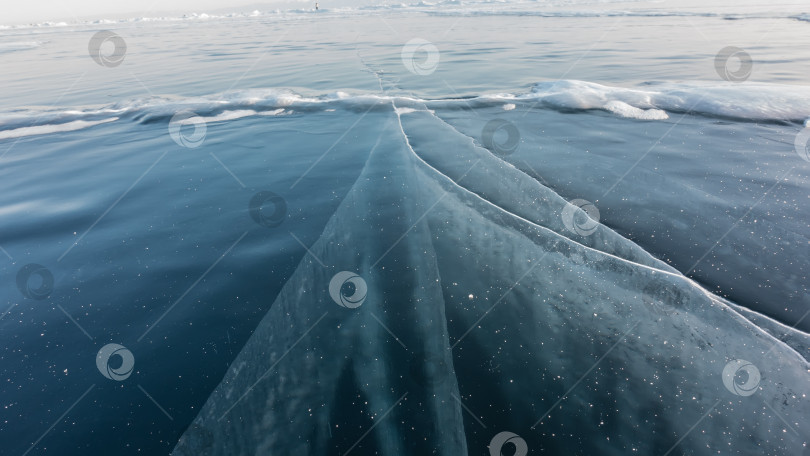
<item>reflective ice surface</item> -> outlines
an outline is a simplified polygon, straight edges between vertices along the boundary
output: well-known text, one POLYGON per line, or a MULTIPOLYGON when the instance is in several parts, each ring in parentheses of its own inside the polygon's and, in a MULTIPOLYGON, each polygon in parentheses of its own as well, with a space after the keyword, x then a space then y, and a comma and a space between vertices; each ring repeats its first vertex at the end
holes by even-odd
POLYGON ((571 454, 802 454, 809 439, 808 411, 808 206, 810 90, 806 82, 807 17, 800 4, 763 7, 675 2, 605 4, 524 2, 273 12, 0 28, 0 165, 0 272, 3 387, 0 454, 501 454, 571 454))

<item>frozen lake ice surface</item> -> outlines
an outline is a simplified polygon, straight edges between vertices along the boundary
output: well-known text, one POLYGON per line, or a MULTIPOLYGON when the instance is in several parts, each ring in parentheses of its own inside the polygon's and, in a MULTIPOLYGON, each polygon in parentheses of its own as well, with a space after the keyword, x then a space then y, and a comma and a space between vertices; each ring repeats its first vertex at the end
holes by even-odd
POLYGON ((537 0, 395 4, 320 4, 293 9, 251 8, 181 14, 151 14, 0 26, 0 269, 2 353, 0 455, 238 455, 809 455, 810 419, 810 145, 810 8, 799 0, 767 5, 751 2, 537 0))

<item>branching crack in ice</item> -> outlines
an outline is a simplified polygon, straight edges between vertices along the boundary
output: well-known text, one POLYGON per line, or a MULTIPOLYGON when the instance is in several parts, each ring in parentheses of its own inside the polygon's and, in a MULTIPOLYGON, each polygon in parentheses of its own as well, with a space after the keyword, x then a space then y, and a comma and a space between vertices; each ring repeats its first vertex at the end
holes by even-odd
POLYGON ((574 240, 562 233, 555 213, 566 203, 556 194, 449 129, 430 112, 392 99, 390 115, 398 121, 369 156, 358 178, 311 249, 329 268, 303 260, 174 451, 174 455, 343 454, 349 449, 379 455, 432 454, 455 456, 484 453, 491 436, 465 427, 461 402, 488 426, 525 429, 555 402, 567 408, 563 414, 556 407, 534 434, 524 436, 537 448, 558 448, 560 438, 547 425, 598 433, 601 414, 617 428, 609 441, 568 440, 564 445, 584 454, 623 455, 631 445, 643 454, 661 454, 677 440, 684 452, 698 453, 709 445, 734 445, 738 435, 726 431, 742 425, 773 454, 790 454, 798 442, 793 434, 767 438, 783 419, 795 424, 810 412, 805 399, 807 362, 709 292, 604 227, 589 240, 574 240), (736 401, 720 377, 725 363, 742 356, 759 367, 763 381, 755 399, 736 401), (328 283, 339 271, 352 271, 368 283, 363 306, 350 310, 331 301, 328 283), (540 208, 513 206, 524 194, 490 195, 481 173, 486 170, 490 180, 507 187, 519 178, 533 183, 524 189, 555 201, 540 208), (706 431, 678 440, 713 404, 733 401, 733 413, 718 413, 702 423, 706 431), (233 401, 270 369, 270 373, 237 405, 233 401), (628 321, 643 321, 618 343, 615 336, 628 331, 628 321), (450 351, 450 339, 461 341, 450 351))
MULTIPOLYGON (((550 235, 565 241, 574 243, 580 247, 601 255, 605 255, 632 265, 649 269, 653 271, 680 277, 680 273, 675 272, 662 268, 669 268, 662 263, 660 267, 656 267, 636 262, 592 247, 581 243, 578 241, 512 212, 496 204, 464 186, 439 170, 428 162, 414 150, 405 131, 401 121, 402 108, 397 108, 393 102, 392 102, 398 121, 401 133, 405 139, 409 149, 418 160, 442 179, 456 188, 463 191, 509 216, 538 229, 550 235)), ((523 171, 518 169, 508 162, 504 162, 505 165, 524 175, 523 171)), ((475 139, 468 137, 470 141, 471 145, 475 147, 475 139)), ((435 113, 434 117, 441 120, 435 113)), ((543 186, 538 181, 538 185, 543 186)), ((530 178, 532 176, 525 175, 530 178)))
MULTIPOLYGON (((423 164, 451 186, 464 192, 508 215, 540 230, 552 236, 575 244, 579 247, 596 254, 608 257, 635 267, 643 268, 655 273, 660 273, 683 281, 690 286, 701 293, 712 302, 727 310, 760 334, 794 353, 798 358, 806 359, 796 349, 760 326, 738 310, 736 305, 706 289, 693 279, 671 268, 664 263, 656 260, 657 266, 642 263, 607 252, 582 243, 577 240, 567 236, 519 215, 500 206, 461 184, 460 180, 454 180, 426 161, 413 147, 402 123, 401 115, 420 112, 429 114, 435 119, 469 140, 470 147, 478 148, 475 139, 462 133, 431 110, 419 110, 398 108, 392 99, 392 106, 396 115, 400 131, 411 153, 423 164)), ((502 158, 485 149, 493 159, 497 160, 514 172, 522 174, 531 179, 538 185, 553 193, 553 191, 502 158)), ((786 333, 798 330, 786 326, 769 317, 748 310, 753 314, 770 322, 777 323, 786 333)), ((606 230, 610 230, 616 237, 622 237, 603 225, 606 230)), ((622 239, 629 243, 631 241, 622 239)))

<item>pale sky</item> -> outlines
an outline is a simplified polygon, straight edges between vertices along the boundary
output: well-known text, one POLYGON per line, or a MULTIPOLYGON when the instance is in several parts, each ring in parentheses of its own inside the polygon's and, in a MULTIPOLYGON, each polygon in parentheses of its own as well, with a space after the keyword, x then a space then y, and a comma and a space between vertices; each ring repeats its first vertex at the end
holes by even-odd
MULTIPOLYGON (((249 12, 257 9, 263 11, 277 9, 306 8, 313 7, 316 1, 324 8, 376 4, 416 3, 420 0, 135 0, 131 1, 113 0, 0 0, 0 25, 36 23, 49 21, 60 22, 70 22, 80 20, 115 19, 169 15, 173 16, 191 13, 215 13, 249 12)), ((650 8, 676 10, 684 8, 694 10, 709 10, 719 12, 728 12, 742 7, 749 12, 782 10, 810 12, 810 2, 806 0, 781 0, 774 2, 759 0, 548 0, 537 3, 534 7, 541 7, 564 4, 585 4, 594 7, 621 7, 625 9, 650 8)), ((435 3, 441 0, 428 0, 435 3)))
MULTIPOLYGON (((169 13, 195 13, 228 12, 275 9, 300 8, 310 4, 314 5, 316 0, 140 0, 132 1, 110 0, 0 0, 0 24, 7 25, 14 24, 51 21, 69 21, 106 18, 110 19, 157 16, 169 13)), ((317 0, 323 5, 327 3, 339 3, 317 0)), ((351 2, 343 0, 339 4, 345 5, 351 2)), ((355 4, 371 3, 355 0, 355 4)))

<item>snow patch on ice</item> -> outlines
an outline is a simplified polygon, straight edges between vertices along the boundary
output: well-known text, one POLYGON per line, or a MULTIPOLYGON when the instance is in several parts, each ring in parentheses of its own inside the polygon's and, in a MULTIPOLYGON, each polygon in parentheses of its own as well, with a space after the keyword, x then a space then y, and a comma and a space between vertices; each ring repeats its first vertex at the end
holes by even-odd
POLYGON ((2 131, 0 131, 0 140, 5 139, 16 138, 62 132, 67 132, 79 130, 106 123, 112 122, 119 119, 116 117, 95 121, 90 121, 78 120, 61 124, 54 124, 25 127, 2 131))
POLYGON ((810 116, 810 86, 767 84, 680 84, 664 83, 651 85, 644 89, 613 87, 585 81, 567 80, 562 81, 537 83, 532 89, 532 93, 518 98, 541 100, 550 106, 568 109, 606 109, 609 102, 618 101, 636 108, 695 113, 743 120, 802 121, 810 116))
POLYGON ((810 126, 810 86, 766 84, 684 84, 664 83, 650 84, 635 88, 608 86, 586 81, 566 80, 535 84, 528 93, 517 94, 503 93, 483 94, 470 98, 447 98, 425 99, 408 96, 365 94, 354 94, 340 91, 319 95, 305 96, 286 89, 254 89, 233 91, 209 96, 184 98, 167 96, 131 99, 103 107, 18 109, 0 114, 0 139, 11 137, 10 131, 36 124, 39 132, 56 132, 61 130, 38 127, 63 125, 75 121, 97 122, 113 116, 143 122, 170 118, 179 111, 191 111, 209 121, 227 121, 255 115, 277 115, 293 108, 298 112, 330 112, 341 109, 387 109, 393 102, 397 107, 397 114, 408 114, 418 111, 441 109, 498 108, 508 111, 519 109, 602 110, 627 119, 646 120, 664 120, 669 118, 669 113, 676 112, 747 121, 789 121, 810 126))
POLYGON ((405 107, 398 107, 396 108, 395 109, 396 113, 400 115, 405 114, 413 113, 417 111, 416 109, 405 107))
POLYGON ((606 102, 605 109, 622 117, 639 119, 644 120, 664 120, 669 118, 665 111, 657 109, 640 109, 618 100, 606 102))

